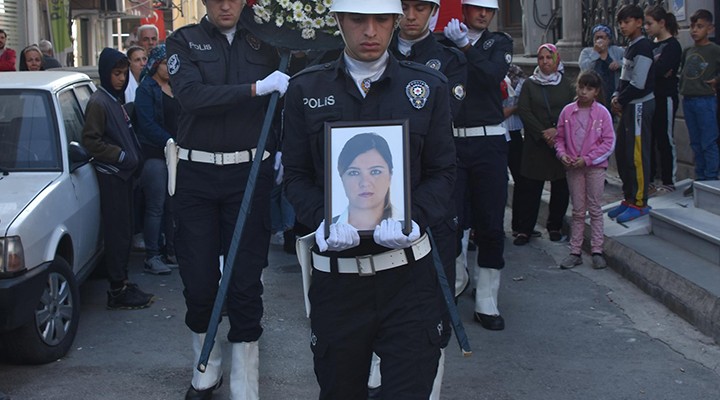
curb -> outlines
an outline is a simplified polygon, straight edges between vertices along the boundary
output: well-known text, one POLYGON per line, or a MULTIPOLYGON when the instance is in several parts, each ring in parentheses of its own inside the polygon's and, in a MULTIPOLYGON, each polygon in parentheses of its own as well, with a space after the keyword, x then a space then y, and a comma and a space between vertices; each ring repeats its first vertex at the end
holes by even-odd
MULTIPOLYGON (((611 237, 605 236, 604 245, 604 254, 610 268, 698 329, 702 333, 712 338, 716 343, 720 345, 720 297, 695 284, 691 281, 659 264, 630 247, 625 245, 611 237)), ((537 225, 548 218, 549 193, 544 190, 538 215, 537 225)), ((564 219, 563 233, 568 233, 571 220, 571 204, 564 219)), ((589 249, 589 227, 585 227, 583 249, 587 253, 589 249)), ((507 207, 511 208, 514 184, 511 180, 508 186, 508 200, 507 207)))

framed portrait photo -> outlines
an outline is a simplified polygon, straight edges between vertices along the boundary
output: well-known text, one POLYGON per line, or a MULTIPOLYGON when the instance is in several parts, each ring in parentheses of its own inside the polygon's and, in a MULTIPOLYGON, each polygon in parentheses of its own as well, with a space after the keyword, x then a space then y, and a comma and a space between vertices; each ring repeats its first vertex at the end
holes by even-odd
MULTIPOLYGON (((383 219, 392 218, 403 223, 403 233, 409 234, 412 228, 410 198, 409 133, 409 123, 406 119, 400 120, 349 122, 325 122, 325 221, 348 223, 357 229, 361 236, 371 236, 375 228, 383 219)), ((328 238, 330 224, 326 222, 325 234, 328 238)))

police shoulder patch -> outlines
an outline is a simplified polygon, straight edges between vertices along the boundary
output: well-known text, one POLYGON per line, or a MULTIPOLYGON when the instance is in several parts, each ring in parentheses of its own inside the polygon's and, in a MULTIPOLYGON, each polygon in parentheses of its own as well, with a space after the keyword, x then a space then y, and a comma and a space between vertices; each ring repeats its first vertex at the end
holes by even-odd
POLYGON ((452 93, 456 100, 462 100, 465 98, 466 92, 464 87, 461 83, 457 83, 452 89, 452 93))
POLYGON ((245 38, 250 47, 255 50, 259 50, 262 42, 256 36, 251 33, 247 33, 249 34, 246 34, 245 38))
POLYGON ((167 63, 168 74, 172 75, 176 74, 179 70, 180 66, 180 62, 177 54, 173 54, 168 58, 167 63))
POLYGON ((435 70, 437 70, 439 71, 442 65, 441 61, 437 59, 430 59, 424 64, 427 66, 435 70))
POLYGON ((430 94, 430 88, 428 84, 424 81, 420 80, 413 80, 408 83, 406 87, 406 94, 409 100, 413 106, 417 109, 422 109, 425 105, 428 98, 430 94))
POLYGON ((504 57, 507 64, 510 64, 512 61, 512 54, 508 53, 505 53, 504 57))

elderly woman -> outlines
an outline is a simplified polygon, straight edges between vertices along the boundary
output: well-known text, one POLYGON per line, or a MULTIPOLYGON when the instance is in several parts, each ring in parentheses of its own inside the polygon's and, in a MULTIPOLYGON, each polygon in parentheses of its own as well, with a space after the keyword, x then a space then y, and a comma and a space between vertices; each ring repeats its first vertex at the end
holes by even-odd
MULTIPOLYGON (((175 138, 180 110, 179 103, 174 97, 170 86, 165 45, 159 45, 152 50, 144 71, 145 77, 136 91, 135 110, 137 121, 137 135, 142 148, 145 161, 139 182, 145 198, 144 235, 146 248, 145 271, 152 274, 170 274, 170 268, 163 260, 160 253, 160 242, 164 212, 168 209, 166 205, 167 170, 165 162, 164 147, 169 138, 175 138)), ((166 240, 171 237, 172 229, 166 225, 166 240)), ((172 223, 166 214, 165 219, 167 225, 172 223)))
POLYGON ((23 49, 20 55, 19 68, 20 71, 41 71, 45 69, 43 59, 42 53, 37 45, 30 45, 23 49))
POLYGON ((612 31, 607 25, 599 24, 592 28, 593 47, 587 47, 582 50, 579 59, 579 64, 581 71, 592 70, 596 71, 601 77, 603 81, 603 89, 605 96, 605 104, 609 106, 611 98, 619 82, 621 70, 621 64, 624 53, 624 48, 612 44, 612 31))
POLYGON ((572 102, 575 96, 575 90, 570 80, 563 75, 564 68, 557 49, 553 44, 543 44, 538 49, 537 57, 538 65, 533 74, 524 84, 518 103, 518 112, 522 120, 525 132, 521 165, 521 174, 525 179, 520 187, 520 203, 517 210, 518 216, 518 233, 514 241, 515 246, 528 244, 537 219, 542 191, 546 180, 551 182, 550 211, 546 227, 551 241, 558 241, 562 239, 561 228, 569 202, 569 193, 564 166, 556 157, 554 146, 558 117, 564 106, 572 102))

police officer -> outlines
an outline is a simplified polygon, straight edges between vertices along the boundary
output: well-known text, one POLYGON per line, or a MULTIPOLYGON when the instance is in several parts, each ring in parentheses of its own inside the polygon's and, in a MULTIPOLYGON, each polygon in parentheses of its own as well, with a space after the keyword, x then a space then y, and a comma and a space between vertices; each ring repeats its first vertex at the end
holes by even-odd
MULTIPOLYGON (((431 32, 430 27, 432 17, 436 16, 440 7, 440 0, 402 0, 404 17, 400 20, 398 34, 394 35, 389 49, 396 58, 421 63, 440 72, 447 77, 450 91, 450 99, 453 118, 459 114, 461 103, 465 96, 465 87, 467 75, 466 59, 462 52, 454 47, 449 47, 440 43, 431 32)), ((456 276, 455 261, 458 254, 457 232, 458 222, 455 205, 451 204, 445 217, 439 224, 433 225, 431 229, 444 269, 448 282, 454 287, 456 276)), ((451 338, 451 323, 443 295, 440 292, 440 297, 444 328, 441 346, 442 351, 431 399, 439 398, 444 368, 444 350, 451 338)), ((368 383, 371 388, 377 385, 377 381, 368 383)), ((374 375, 371 371, 371 382, 374 375)))
POLYGON ((306 69, 293 77, 285 100, 283 156, 286 193, 301 223, 316 227, 312 282, 309 294, 311 305, 311 347, 322 399, 367 399, 367 380, 372 351, 382 358, 383 398, 428 399, 440 354, 439 343, 442 333, 437 281, 425 229, 443 220, 454 180, 455 154, 451 135, 449 92, 444 76, 420 64, 398 61, 387 50, 402 9, 400 0, 334 0, 330 10, 337 20, 346 45, 344 52, 337 61, 306 69), (324 221, 324 176, 324 123, 331 121, 373 121, 390 119, 409 119, 410 141, 407 155, 410 161, 412 232, 407 235, 403 233, 399 222, 386 218, 375 229, 372 236, 360 237, 356 229, 347 223, 324 221), (330 222, 330 237, 325 237, 324 226, 330 222))
MULTIPOLYGON (((238 252, 226 301, 230 327, 227 339, 232 343, 231 399, 258 399, 258 340, 262 332, 260 321, 263 314, 261 272, 266 265, 270 233, 269 199, 273 181, 273 160, 269 157, 275 143, 269 143, 264 155, 257 153, 256 148, 269 98, 263 96, 275 91, 284 93, 289 77, 275 69, 278 63, 276 51, 251 34, 238 22, 244 0, 203 0, 208 13, 199 23, 181 28, 167 39, 168 69, 174 93, 183 110, 179 121, 177 180, 174 198, 178 230, 176 240, 177 254, 187 308, 185 322, 192 332, 194 359, 193 365, 197 365, 212 311, 220 277, 218 261, 220 255, 227 255, 253 158, 259 156, 263 159, 251 208, 238 252)), ((186 394, 186 399, 209 399, 222 382, 221 347, 216 345, 210 355, 206 371, 201 373, 194 369, 191 385, 186 394)))
POLYGON ((512 40, 507 34, 489 32, 488 27, 498 9, 497 0, 462 0, 464 23, 453 18, 444 29, 444 35, 464 53, 468 61, 467 95, 455 120, 453 130, 458 156, 458 166, 456 188, 456 204, 461 215, 466 214, 461 212, 466 194, 470 196, 472 220, 469 225, 475 230, 475 242, 477 246, 477 265, 474 269, 477 284, 474 319, 488 330, 504 330, 504 321, 497 307, 497 299, 500 281, 500 271, 504 266, 504 233, 503 220, 507 194, 507 176, 508 134, 502 124, 504 120, 500 84, 506 75, 512 60, 512 40))

